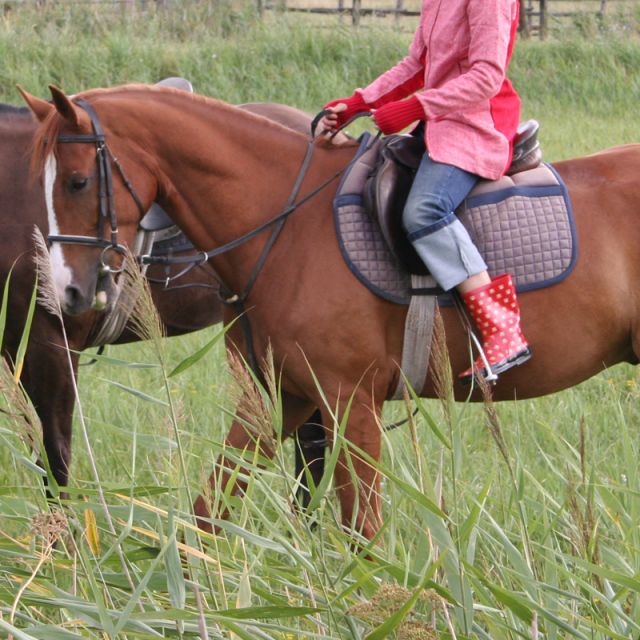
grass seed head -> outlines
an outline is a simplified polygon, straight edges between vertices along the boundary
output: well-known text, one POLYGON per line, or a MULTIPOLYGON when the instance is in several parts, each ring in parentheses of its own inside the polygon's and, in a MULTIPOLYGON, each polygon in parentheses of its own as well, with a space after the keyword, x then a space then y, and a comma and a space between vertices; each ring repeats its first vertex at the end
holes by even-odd
POLYGON ((125 256, 124 267, 118 285, 121 289, 117 304, 124 312, 130 312, 129 325, 134 332, 143 340, 148 340, 153 342, 161 359, 164 352, 163 339, 165 335, 165 329, 153 300, 149 284, 132 253, 128 251, 125 256))
POLYGON ((33 238, 35 247, 34 260, 38 276, 38 303, 50 313, 62 320, 62 313, 52 273, 49 251, 41 231, 38 227, 34 225, 33 238))
MULTIPOLYGON (((370 600, 358 603, 349 608, 347 613, 375 626, 382 624, 391 616, 401 609, 412 596, 412 592, 402 586, 392 583, 384 583, 370 600)), ((429 640, 437 638, 432 626, 415 618, 415 610, 411 610, 404 621, 399 625, 396 631, 396 637, 400 640, 429 640)), ((418 598, 418 602, 427 603, 432 602, 438 609, 444 606, 440 597, 432 591, 423 591, 418 598)))
POLYGON ((34 535, 42 537, 46 547, 52 547, 62 536, 69 528, 68 519, 64 512, 60 509, 56 509, 51 511, 37 514, 32 518, 31 525, 31 530, 34 535))
MULTIPOLYGON (((236 398, 234 398, 236 407, 236 414, 257 438, 267 446, 273 449, 275 445, 273 418, 272 411, 274 398, 267 397, 270 392, 269 388, 265 393, 261 392, 243 360, 234 351, 229 350, 227 355, 231 373, 236 385, 236 398)), ((269 376, 267 376, 267 386, 269 387, 269 376)))

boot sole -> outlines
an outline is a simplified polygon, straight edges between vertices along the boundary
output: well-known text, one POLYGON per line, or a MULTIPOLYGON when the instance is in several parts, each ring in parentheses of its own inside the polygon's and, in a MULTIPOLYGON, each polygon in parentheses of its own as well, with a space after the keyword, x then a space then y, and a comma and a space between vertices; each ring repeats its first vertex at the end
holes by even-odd
MULTIPOLYGON (((532 356, 532 352, 530 348, 528 348, 514 356, 503 361, 492 367, 491 370, 493 374, 498 375, 514 367, 522 364, 529 360, 532 356)), ((486 376, 486 370, 484 367, 483 369, 472 373, 463 377, 459 377, 461 384, 465 386, 469 385, 475 376, 480 376, 484 379, 486 376)))

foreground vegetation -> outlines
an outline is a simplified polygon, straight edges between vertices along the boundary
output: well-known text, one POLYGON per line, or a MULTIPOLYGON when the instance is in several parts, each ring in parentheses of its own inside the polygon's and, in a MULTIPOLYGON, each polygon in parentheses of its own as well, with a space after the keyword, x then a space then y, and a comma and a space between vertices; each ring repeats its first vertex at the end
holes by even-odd
MULTIPOLYGON (((82 371, 70 496, 63 511, 48 512, 41 480, 28 444, 34 434, 24 416, 30 414, 5 392, 0 421, 0 635, 23 639, 194 637, 207 638, 640 638, 640 475, 637 470, 640 381, 634 369, 620 366, 576 388, 544 399, 491 406, 452 405, 448 400, 422 402, 413 422, 388 434, 382 465, 385 524, 377 545, 358 555, 351 551, 351 538, 341 530, 330 484, 318 487, 311 516, 295 515, 291 507, 295 486, 289 442, 252 478, 245 498, 218 497, 232 507, 233 516, 216 537, 197 534, 190 513, 191 497, 201 490, 220 450, 243 376, 228 369, 220 343, 186 370, 171 376, 176 367, 218 336, 220 327, 184 339, 158 340, 109 351, 110 358, 82 371)), ((314 111, 331 97, 350 92, 403 55, 409 34, 390 30, 310 30, 303 22, 279 16, 260 22, 246 9, 198 3, 179 14, 97 18, 92 12, 11 13, 0 25, 0 99, 16 103, 15 82, 42 96, 51 81, 74 93, 82 88, 180 75, 190 78, 199 91, 231 101, 279 101, 314 111)), ((591 40, 520 43, 511 74, 523 96, 526 116, 540 119, 546 157, 558 159, 640 139, 636 118, 639 91, 640 42, 596 34, 591 40)), ((278 394, 263 392, 257 404, 278 431, 278 394)), ((391 422, 408 414, 402 402, 388 405, 384 421, 391 422)), ((4 390, 12 388, 10 371, 0 376, 4 390)))

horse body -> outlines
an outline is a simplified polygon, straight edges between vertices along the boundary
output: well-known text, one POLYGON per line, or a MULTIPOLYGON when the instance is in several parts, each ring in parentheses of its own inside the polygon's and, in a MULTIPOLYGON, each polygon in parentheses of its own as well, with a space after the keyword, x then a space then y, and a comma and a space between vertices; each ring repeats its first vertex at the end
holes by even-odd
MULTIPOLYGON (((379 459, 381 442, 378 415, 397 383, 406 308, 378 299, 353 276, 340 255, 331 213, 334 181, 297 209, 289 218, 252 289, 246 305, 258 362, 272 349, 277 374, 281 375, 285 431, 292 432, 316 406, 320 408, 325 425, 334 424, 334 411, 350 410, 345 439, 375 459, 379 459)), ((146 207, 156 198, 199 249, 206 250, 223 246, 278 215, 284 207, 308 145, 305 137, 219 102, 151 88, 133 87, 84 93, 99 115, 109 142, 146 207)), ((632 146, 556 165, 566 183, 574 205, 580 254, 574 270, 568 279, 550 288, 521 295, 522 326, 535 354, 531 361, 502 375, 493 392, 498 400, 539 396, 572 386, 618 361, 637 362, 637 304, 635 296, 637 228, 626 219, 640 198, 634 175, 640 167, 640 147, 632 146)), ((95 188, 79 195, 65 188, 74 175, 92 176, 95 154, 86 145, 66 144, 56 148, 57 172, 51 197, 65 233, 95 233, 96 219, 86 213, 95 208, 95 188)), ((355 514, 357 527, 370 538, 380 523, 379 476, 354 453, 359 486, 355 486, 344 453, 336 470, 336 481, 346 524, 355 514)), ((230 292, 242 292, 267 240, 267 232, 211 260, 230 292)), ((351 144, 332 149, 318 144, 300 191, 300 199, 345 167, 356 150, 351 144)), ((58 114, 39 135, 87 133, 92 128, 85 113, 57 90, 52 93, 58 114)), ((468 340, 454 309, 442 309, 449 358, 454 372, 467 368, 470 358, 468 340)), ((116 184, 120 236, 129 243, 139 217, 125 184, 116 184)), ((70 266, 68 286, 85 287, 88 265, 65 253, 70 266)), ((239 448, 255 446, 252 436, 238 420, 232 425, 227 443, 239 448)), ((245 336, 236 323, 228 335, 230 342, 248 358, 245 336)), ((200 497, 195 507, 203 526, 208 527, 208 504, 200 497)), ((421 395, 434 396, 437 391, 433 367, 421 395)), ((454 380, 454 397, 464 399, 470 392, 454 380)), ((43 117, 53 108, 31 101, 30 106, 43 117)), ((233 312, 227 308, 224 319, 231 320, 233 312)), ((261 442, 264 454, 273 453, 261 442)))

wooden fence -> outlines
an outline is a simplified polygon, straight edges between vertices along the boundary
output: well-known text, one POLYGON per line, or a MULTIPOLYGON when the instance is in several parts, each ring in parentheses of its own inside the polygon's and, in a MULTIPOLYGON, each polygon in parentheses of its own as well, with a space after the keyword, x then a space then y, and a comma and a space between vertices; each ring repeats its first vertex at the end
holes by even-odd
MULTIPOLYGON (((398 21, 402 18, 419 16, 420 0, 365 0, 364 5, 362 0, 244 0, 257 3, 257 10, 262 15, 265 11, 275 10, 313 14, 336 15, 342 20, 347 19, 355 26, 359 26, 363 17, 391 17, 398 21)), ((549 32, 550 23, 556 24, 560 21, 573 18, 579 14, 589 14, 602 17, 621 6, 636 6, 639 0, 519 0, 521 9, 520 14, 520 31, 523 36, 545 38, 549 32)), ((151 5, 169 10, 173 8, 183 9, 185 4, 184 0, 4 0, 5 9, 28 5, 53 5, 58 4, 120 7, 124 11, 137 10, 145 10, 151 5)), ((220 0, 186 0, 195 4, 215 4, 220 0)))
POLYGON ((525 36, 537 35, 543 39, 547 36, 550 18, 557 19, 572 18, 581 12, 595 14, 601 17, 606 16, 611 4, 620 4, 619 0, 584 0, 580 2, 573 0, 520 0, 520 32, 525 36))
MULTIPOLYGON (((580 14, 588 14, 603 17, 616 5, 631 5, 634 0, 519 0, 521 9, 520 14, 520 33, 526 37, 535 36, 543 39, 548 35, 550 23, 573 18, 580 14)), ((376 2, 370 0, 365 7, 361 0, 350 0, 348 5, 344 0, 337 0, 337 5, 328 3, 320 6, 320 2, 314 5, 295 0, 256 0, 259 13, 272 9, 285 10, 291 12, 303 12, 313 14, 333 14, 349 18, 354 26, 359 26, 363 16, 393 17, 397 19, 404 17, 418 16, 420 3, 408 0, 411 6, 407 6, 406 0, 392 0, 385 6, 378 6, 376 2)))

